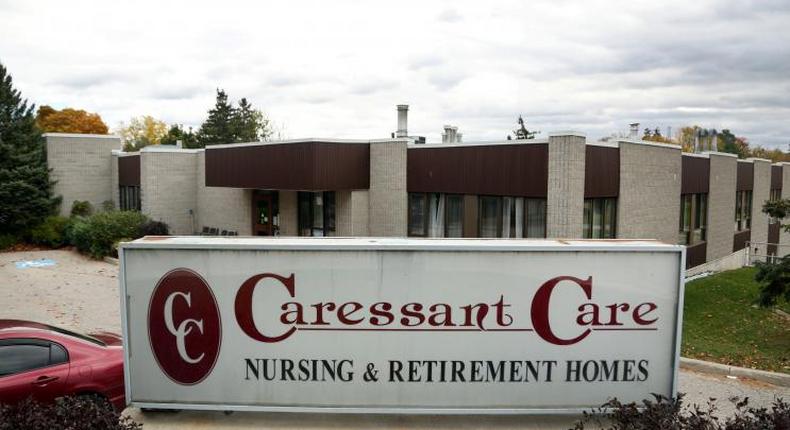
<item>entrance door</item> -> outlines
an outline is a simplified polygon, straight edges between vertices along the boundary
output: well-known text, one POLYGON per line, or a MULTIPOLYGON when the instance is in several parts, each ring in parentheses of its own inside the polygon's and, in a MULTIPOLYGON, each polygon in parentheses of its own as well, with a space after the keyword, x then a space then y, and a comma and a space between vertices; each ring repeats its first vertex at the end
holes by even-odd
POLYGON ((273 211, 273 201, 271 193, 267 193, 255 192, 253 196, 253 234, 259 236, 271 236, 274 234, 273 211))

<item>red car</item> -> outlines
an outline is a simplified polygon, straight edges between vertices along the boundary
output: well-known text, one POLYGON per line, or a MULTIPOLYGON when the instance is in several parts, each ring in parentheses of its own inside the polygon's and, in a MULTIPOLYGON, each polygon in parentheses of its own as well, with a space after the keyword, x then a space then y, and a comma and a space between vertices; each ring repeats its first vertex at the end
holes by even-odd
POLYGON ((121 411, 125 406, 125 398, 123 368, 123 350, 120 336, 109 333, 100 333, 87 336, 44 324, 19 320, 0 320, 0 403, 13 403, 23 400, 32 395, 37 401, 48 402, 65 395, 88 396, 108 401, 116 410, 121 411))

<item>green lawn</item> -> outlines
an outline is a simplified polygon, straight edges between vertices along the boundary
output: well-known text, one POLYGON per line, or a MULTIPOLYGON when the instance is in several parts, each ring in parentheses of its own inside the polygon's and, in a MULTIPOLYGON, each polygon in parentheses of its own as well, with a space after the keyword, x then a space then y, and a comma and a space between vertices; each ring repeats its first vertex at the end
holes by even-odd
MULTIPOLYGON (((777 315, 769 309, 760 309, 753 306, 758 295, 759 286, 754 280, 755 268, 744 268, 718 274, 686 283, 682 356, 738 366, 790 373, 790 321, 777 315)), ((779 307, 787 312, 790 308, 784 301, 779 307)))

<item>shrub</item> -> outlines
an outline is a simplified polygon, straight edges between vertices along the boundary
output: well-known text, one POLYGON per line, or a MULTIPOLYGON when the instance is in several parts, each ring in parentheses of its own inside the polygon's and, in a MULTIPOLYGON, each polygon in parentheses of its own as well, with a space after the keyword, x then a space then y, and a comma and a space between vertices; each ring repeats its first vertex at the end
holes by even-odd
POLYGON ((72 205, 71 212, 71 216, 80 216, 85 217, 93 215, 93 208, 90 202, 86 201, 79 201, 75 200, 72 205))
POLYGON ((30 242, 34 244, 43 245, 55 248, 60 247, 67 243, 64 234, 69 219, 61 216, 55 216, 54 215, 46 218, 43 223, 33 228, 28 234, 30 242))
POLYGON ((95 429, 122 430, 142 430, 142 425, 135 422, 128 416, 123 416, 111 408, 89 397, 63 397, 50 404, 39 403, 31 399, 26 400, 13 405, 6 405, 0 404, 0 430, 51 430, 80 429, 91 430, 95 429))
POLYGON ((771 262, 756 262, 757 272, 754 279, 761 284, 760 295, 758 301, 761 306, 768 307, 775 305, 780 299, 790 303, 790 254, 771 262))
POLYGON ((148 235, 160 236, 169 235, 169 228, 167 224, 163 222, 150 220, 142 225, 139 232, 140 237, 148 235))
POLYGON ((675 400, 658 395, 654 395, 655 400, 645 400, 640 404, 634 403, 624 404, 615 399, 610 400, 599 409, 584 413, 584 418, 575 424, 574 430, 584 430, 589 423, 596 429, 603 428, 604 422, 608 422, 609 430, 641 430, 662 429, 685 430, 739 430, 790 429, 790 405, 779 398, 775 399, 770 410, 766 408, 754 408, 748 406, 748 398, 741 401, 735 400, 736 411, 733 416, 723 419, 715 415, 716 408, 712 398, 704 409, 695 404, 692 408, 682 406, 682 393, 675 400))
POLYGON ((115 205, 113 201, 111 200, 106 200, 102 202, 102 210, 106 212, 115 210, 115 205))
POLYGON ((13 234, 0 234, 0 250, 5 250, 3 249, 9 248, 19 242, 19 237, 13 234))
POLYGON ((74 221, 69 234, 72 243, 80 251, 98 259, 115 253, 113 245, 121 239, 140 237, 139 232, 142 225, 147 221, 147 217, 139 212, 129 211, 114 211, 112 212, 100 212, 88 218, 74 221))

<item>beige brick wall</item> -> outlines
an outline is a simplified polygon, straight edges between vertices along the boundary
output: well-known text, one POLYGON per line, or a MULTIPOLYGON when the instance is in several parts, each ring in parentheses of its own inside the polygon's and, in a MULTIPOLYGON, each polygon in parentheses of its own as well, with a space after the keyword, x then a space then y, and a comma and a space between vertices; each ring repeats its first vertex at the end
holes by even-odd
MULTIPOLYGON (((784 199, 790 199, 790 163, 782 163, 782 186, 781 197, 784 199)), ((790 234, 781 229, 780 232, 780 240, 777 255, 782 256, 790 254, 790 234)), ((784 224, 790 223, 790 219, 786 218, 781 222, 784 224)))
POLYGON ((633 238, 654 239, 673 244, 677 242, 677 234, 679 219, 681 183, 681 149, 673 145, 653 144, 625 141, 620 141, 620 187, 619 191, 617 233, 618 238, 633 238))
POLYGON ((239 235, 248 236, 252 234, 252 190, 220 187, 205 187, 205 151, 199 151, 196 157, 197 209, 196 229, 199 233, 204 226, 216 228, 220 230, 236 231, 239 235))
POLYGON ((752 220, 751 235, 750 242, 763 243, 763 245, 752 245, 752 252, 756 255, 767 255, 767 247, 765 244, 768 238, 768 216, 762 212, 763 204, 770 198, 771 164, 770 160, 756 159, 750 159, 754 165, 754 174, 752 198, 752 220))
POLYGON ((141 200, 142 212, 152 219, 164 222, 169 225, 170 234, 181 235, 191 235, 198 229, 196 221, 197 198, 197 153, 193 150, 161 150, 157 148, 145 148, 140 152, 141 172, 141 200))
POLYGON ((733 238, 735 231, 734 223, 736 182, 737 176, 737 157, 731 154, 717 153, 710 153, 710 166, 708 208, 708 222, 706 260, 711 261, 719 259, 732 254, 733 238))
POLYGON ((280 236, 298 236, 298 204, 297 191, 288 191, 284 190, 278 192, 279 220, 280 236))
POLYGON ((48 166, 51 170, 50 177, 55 183, 53 190, 54 195, 63 197, 60 209, 60 215, 68 216, 74 200, 89 201, 96 210, 100 210, 104 201, 113 199, 112 188, 112 150, 121 149, 120 137, 108 135, 85 135, 45 133, 48 166))
POLYGON ((408 203, 407 188, 407 139, 392 139, 380 141, 371 141, 370 148, 370 186, 368 195, 369 199, 369 214, 370 236, 391 236, 402 237, 407 235, 407 207, 408 203))
POLYGON ((351 200, 352 204, 351 213, 352 218, 350 235, 355 236, 370 236, 369 209, 369 190, 353 190, 351 193, 351 200))
POLYGON ((368 216, 369 210, 369 198, 367 190, 359 190, 349 191, 336 191, 336 236, 369 236, 368 216))
POLYGON ((547 202, 547 238, 581 238, 583 231, 583 218, 585 167, 585 137, 573 134, 558 134, 549 136, 548 151, 548 179, 547 202))
POLYGON ((111 158, 111 199, 115 208, 118 209, 120 208, 119 194, 119 176, 118 163, 119 155, 114 152, 111 158))
POLYGON ((336 227, 335 236, 350 236, 352 229, 352 204, 351 191, 345 190, 335 192, 335 200, 336 208, 335 212, 336 220, 336 227))

